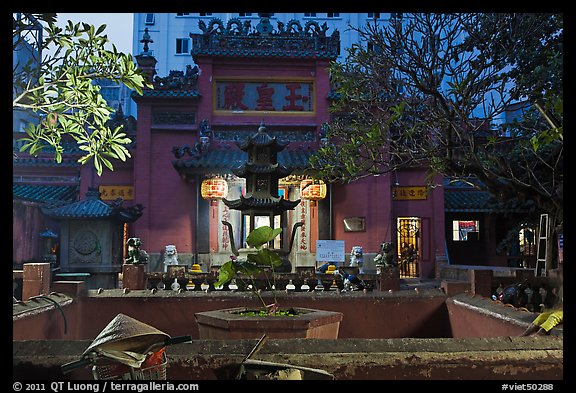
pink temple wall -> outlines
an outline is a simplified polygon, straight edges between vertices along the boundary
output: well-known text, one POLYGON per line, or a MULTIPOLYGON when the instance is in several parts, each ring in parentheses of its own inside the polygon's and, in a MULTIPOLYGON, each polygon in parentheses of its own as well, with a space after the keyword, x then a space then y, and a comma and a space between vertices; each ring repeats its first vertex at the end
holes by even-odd
MULTIPOLYGON (((390 241, 397 244, 396 221, 397 217, 418 217, 421 221, 422 242, 420 251, 421 277, 433 277, 435 257, 438 252, 444 250, 444 221, 443 188, 439 187, 429 190, 427 200, 412 200, 408 201, 398 200, 392 201, 392 193, 391 186, 396 180, 396 176, 387 174, 376 177, 365 178, 349 184, 338 186, 334 185, 332 193, 333 229, 334 239, 345 240, 345 249, 348 253, 354 245, 363 246, 364 253, 378 253, 381 242, 390 241), (345 232, 343 220, 348 217, 365 217, 366 227, 366 232, 345 232)), ((400 185, 421 186, 425 185, 425 172, 421 170, 398 172, 398 180, 400 185)))

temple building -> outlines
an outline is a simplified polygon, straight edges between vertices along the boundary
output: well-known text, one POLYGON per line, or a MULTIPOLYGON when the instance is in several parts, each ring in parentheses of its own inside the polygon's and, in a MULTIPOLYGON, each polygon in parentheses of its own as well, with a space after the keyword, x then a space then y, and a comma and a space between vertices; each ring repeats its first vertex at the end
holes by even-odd
MULTIPOLYGON (((497 228, 503 227, 474 190, 453 190, 445 205, 445 195, 451 187, 426 188, 426 168, 414 168, 366 178, 347 184, 314 184, 307 161, 325 141, 325 126, 331 120, 330 105, 334 98, 328 72, 329 64, 341 56, 340 32, 310 19, 283 23, 261 13, 256 24, 234 18, 225 23, 216 18, 199 19, 197 33, 187 33, 192 43, 185 56, 186 67, 164 73, 157 72, 164 58, 155 58, 155 42, 147 25, 138 41, 143 45, 135 60, 155 87, 131 96, 137 107, 137 118, 123 115, 121 106, 112 122, 122 122, 133 143, 129 148, 132 158, 124 162, 114 162, 114 169, 98 176, 92 166, 75 163, 73 147, 59 168, 37 164, 48 161, 47 156, 32 160, 21 156, 15 163, 14 205, 20 209, 33 203, 29 194, 40 185, 44 189, 56 179, 69 188, 73 188, 80 200, 97 188, 100 200, 110 204, 122 197, 123 208, 140 207, 138 216, 123 221, 123 238, 138 237, 149 256, 148 271, 163 271, 164 250, 168 244, 176 247, 180 264, 200 263, 205 272, 227 261, 235 248, 241 248, 250 229, 264 224, 284 228, 277 247, 285 247, 294 239, 291 257, 292 266, 317 266, 324 262, 317 257, 317 241, 322 240, 343 240, 347 264, 352 247, 359 246, 364 250, 364 271, 376 270, 372 261, 384 241, 394 243, 399 259, 407 249, 411 254, 400 267, 401 277, 434 278, 437 262, 452 257, 454 263, 505 265, 507 261, 493 257, 498 238, 497 228), (255 206, 271 208, 268 216, 256 215, 255 206), (267 147, 256 154, 254 146, 267 147), (448 256, 450 246, 455 252, 448 256)), ((45 217, 41 224, 27 230, 25 221, 14 220, 19 233, 42 232, 47 226, 59 235, 61 240, 74 234, 63 234, 60 221, 45 217)), ((123 256, 116 253, 111 265, 118 266, 123 256)), ((445 185, 445 179, 437 178, 436 184, 445 185)), ((18 263, 26 262, 25 257, 19 257, 18 263)))
POLYGON ((176 245, 180 259, 200 262, 205 269, 223 264, 231 254, 230 235, 222 220, 232 223, 237 248, 241 248, 248 228, 271 222, 261 217, 244 220, 246 205, 257 196, 255 190, 270 182, 270 173, 279 180, 273 191, 277 203, 285 204, 282 242, 288 243, 294 222, 305 222, 297 230, 292 259, 296 266, 316 266, 316 241, 324 239, 344 240, 346 255, 353 246, 362 246, 366 255, 378 253, 381 242, 411 243, 419 256, 404 274, 431 276, 436 253, 444 251, 444 212, 442 189, 426 190, 424 171, 416 169, 389 176, 374 177, 346 185, 314 184, 307 191, 322 187, 326 193, 302 192, 302 182, 309 181, 308 160, 322 142, 324 124, 330 120, 331 89, 328 72, 329 63, 337 58, 340 52, 340 34, 312 21, 273 25, 268 14, 262 14, 257 26, 215 20, 199 21, 201 33, 190 33, 192 45, 189 67, 184 71, 172 70, 165 77, 157 74, 152 40, 147 30, 142 37, 143 50, 136 58, 140 67, 154 83, 154 89, 145 90, 143 96, 133 95, 138 107, 136 140, 131 168, 120 168, 101 177, 87 176, 91 181, 81 187, 97 187, 110 193, 129 189, 134 202, 144 206, 143 214, 129 229, 131 236, 141 237, 144 248, 150 253, 150 268, 154 269, 154 255, 160 263, 162 249, 168 244, 176 245), (250 141, 273 141, 277 160, 272 167, 263 167, 259 157, 246 164, 249 153, 246 143, 250 141), (247 170, 258 172, 262 178, 250 185, 244 176, 247 170), (209 187, 215 191, 209 195, 201 191, 209 187))

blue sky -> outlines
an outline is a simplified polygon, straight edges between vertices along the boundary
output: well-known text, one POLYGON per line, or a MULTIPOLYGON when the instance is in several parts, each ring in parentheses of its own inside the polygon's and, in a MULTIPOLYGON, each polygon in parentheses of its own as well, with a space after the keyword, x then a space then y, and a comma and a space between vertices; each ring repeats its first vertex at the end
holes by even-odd
POLYGON ((67 21, 70 20, 75 24, 81 22, 88 23, 97 27, 105 23, 107 26, 104 32, 120 52, 127 53, 131 53, 132 49, 132 41, 133 13, 57 13, 57 24, 62 27, 66 25, 67 21))

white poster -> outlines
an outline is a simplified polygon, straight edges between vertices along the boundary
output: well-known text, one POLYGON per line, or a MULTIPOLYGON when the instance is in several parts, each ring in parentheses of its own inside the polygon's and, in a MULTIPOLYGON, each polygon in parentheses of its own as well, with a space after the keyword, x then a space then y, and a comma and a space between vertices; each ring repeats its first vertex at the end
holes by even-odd
POLYGON ((316 240, 316 261, 321 262, 345 262, 345 244, 344 240, 316 240))

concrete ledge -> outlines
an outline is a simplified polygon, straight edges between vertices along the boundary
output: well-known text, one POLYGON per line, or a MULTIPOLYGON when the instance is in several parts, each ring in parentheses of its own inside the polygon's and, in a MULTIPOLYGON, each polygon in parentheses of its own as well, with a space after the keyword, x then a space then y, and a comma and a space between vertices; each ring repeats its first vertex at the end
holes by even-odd
POLYGON ((439 287, 443 290, 446 295, 450 297, 462 293, 466 293, 471 291, 471 285, 469 281, 462 281, 442 280, 439 287))
POLYGON ((88 290, 85 284, 85 281, 54 281, 52 284, 52 289, 54 292, 61 293, 65 294, 74 298, 85 296, 88 294, 88 290))
POLYGON ((26 301, 20 301, 13 303, 13 320, 25 318, 29 316, 41 313, 47 310, 51 310, 59 306, 61 307, 72 303, 73 299, 65 294, 57 293, 52 293, 48 295, 38 295, 33 297, 26 301))
MULTIPOLYGON (((253 358, 264 361, 293 364, 297 366, 321 369, 333 374, 336 380, 556 380, 563 379, 563 341, 561 337, 548 336, 544 337, 512 337, 451 339, 447 338, 423 339, 413 338, 391 339, 269 339, 253 358)), ((167 347, 168 367, 167 372, 169 380, 227 380, 235 377, 239 364, 250 352, 259 340, 199 340, 167 347)), ((35 379, 62 380, 91 378, 89 369, 79 369, 63 376, 59 368, 63 364, 77 360, 92 341, 72 341, 60 340, 48 341, 13 341, 13 379, 18 380, 35 379)))
MULTIPOLYGON (((520 326, 522 330, 526 329, 539 313, 530 312, 524 309, 518 309, 510 305, 506 305, 499 301, 495 301, 487 297, 475 296, 465 293, 453 296, 446 301, 450 310, 452 304, 460 307, 469 309, 473 314, 501 320, 510 325, 520 326)), ((550 331, 550 335, 557 336, 563 336, 563 329, 564 325, 560 324, 550 331)))

